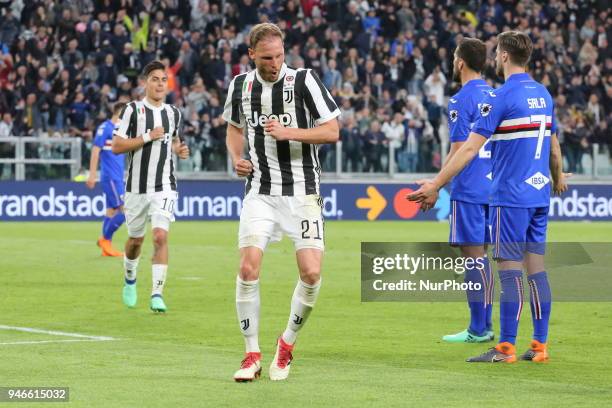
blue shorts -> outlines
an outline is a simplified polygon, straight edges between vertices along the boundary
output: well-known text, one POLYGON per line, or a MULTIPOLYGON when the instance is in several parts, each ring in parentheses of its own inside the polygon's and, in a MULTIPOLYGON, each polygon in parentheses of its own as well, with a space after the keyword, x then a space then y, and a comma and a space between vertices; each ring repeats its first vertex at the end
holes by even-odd
POLYGON ((100 182, 105 196, 106 206, 107 209, 114 209, 124 205, 123 198, 125 191, 124 184, 122 180, 117 180, 110 179, 106 180, 101 180, 100 182))
POLYGON ((451 200, 451 209, 450 224, 449 243, 453 246, 474 246, 487 244, 491 242, 490 233, 490 229, 488 224, 489 216, 489 206, 485 204, 474 204, 455 200, 451 200))
POLYGON ((523 261, 525 252, 544 255, 545 251, 547 220, 549 207, 525 208, 491 206, 490 211, 490 223, 492 227, 492 236, 494 245, 493 254, 494 259, 518 261, 523 261))

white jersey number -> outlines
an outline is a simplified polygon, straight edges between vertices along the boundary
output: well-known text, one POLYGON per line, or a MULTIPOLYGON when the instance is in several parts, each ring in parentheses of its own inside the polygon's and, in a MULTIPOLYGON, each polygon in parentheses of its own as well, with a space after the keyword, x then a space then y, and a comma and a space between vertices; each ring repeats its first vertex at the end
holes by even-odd
POLYGON ((491 157, 491 150, 487 150, 485 149, 490 142, 490 139, 487 139, 485 143, 483 145, 479 150, 478 154, 479 158, 484 159, 490 159, 491 157))
POLYGON ((539 123, 538 138, 536 150, 534 159, 540 159, 543 145, 543 142, 546 130, 546 115, 531 115, 530 119, 532 123, 539 123))

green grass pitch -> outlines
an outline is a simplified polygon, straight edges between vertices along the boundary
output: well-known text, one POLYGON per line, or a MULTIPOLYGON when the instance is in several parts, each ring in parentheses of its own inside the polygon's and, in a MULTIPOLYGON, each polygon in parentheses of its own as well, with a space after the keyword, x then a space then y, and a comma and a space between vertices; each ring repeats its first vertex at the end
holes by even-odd
MULTIPOLYGON (((101 258, 95 245, 100 223, 0 223, 0 325, 24 327, 114 337, 117 341, 56 342, 70 338, 46 334, 0 330, 0 386, 70 386, 70 403, 57 406, 102 407, 315 407, 498 406, 607 406, 612 399, 612 303, 554 303, 550 337, 551 362, 545 366, 522 362, 512 365, 466 364, 464 358, 486 350, 487 345, 451 345, 440 342, 441 335, 464 329, 468 307, 462 303, 360 303, 360 241, 444 241, 448 235, 446 223, 391 222, 342 222, 327 222, 324 280, 317 306, 298 339, 290 377, 287 382, 273 383, 266 377, 276 338, 287 321, 290 298, 297 276, 292 245, 286 240, 269 248, 263 264, 260 339, 264 360, 263 379, 251 384, 236 384, 231 379, 243 356, 243 343, 235 317, 234 288, 238 262, 236 244, 237 222, 176 222, 170 233, 170 265, 165 297, 170 312, 156 316, 149 311, 151 237, 147 237, 139 271, 139 306, 133 311, 121 305, 122 265, 119 259, 101 258)), ((586 240, 610 242, 610 223, 550 223, 548 239, 560 241, 586 240)), ((529 307, 525 304, 517 348, 521 352, 527 347, 531 331, 529 307)), ((126 235, 123 227, 114 240, 121 247, 126 235)), ((494 316, 497 333, 497 302, 494 316)), ((20 407, 41 405, 22 403, 20 407)))

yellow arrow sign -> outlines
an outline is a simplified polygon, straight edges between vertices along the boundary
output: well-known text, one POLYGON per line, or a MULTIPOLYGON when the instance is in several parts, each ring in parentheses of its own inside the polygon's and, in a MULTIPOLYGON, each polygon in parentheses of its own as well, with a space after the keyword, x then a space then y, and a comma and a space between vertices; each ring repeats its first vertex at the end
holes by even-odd
POLYGON ((369 198, 360 198, 356 200, 356 204, 358 208, 365 209, 369 209, 367 216, 368 220, 372 221, 376 219, 385 208, 387 204, 387 202, 383 195, 373 186, 368 186, 366 191, 369 198))

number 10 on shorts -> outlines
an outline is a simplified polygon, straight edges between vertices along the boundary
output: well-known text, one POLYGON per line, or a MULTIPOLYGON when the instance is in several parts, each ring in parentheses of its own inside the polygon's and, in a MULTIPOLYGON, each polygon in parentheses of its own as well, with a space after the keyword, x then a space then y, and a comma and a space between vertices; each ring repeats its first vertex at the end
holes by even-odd
POLYGON ((175 200, 173 199, 169 199, 166 197, 167 198, 163 198, 163 202, 162 209, 171 213, 175 212, 174 211, 175 200))

